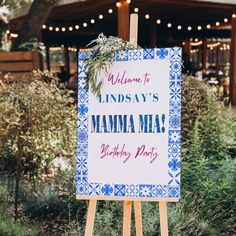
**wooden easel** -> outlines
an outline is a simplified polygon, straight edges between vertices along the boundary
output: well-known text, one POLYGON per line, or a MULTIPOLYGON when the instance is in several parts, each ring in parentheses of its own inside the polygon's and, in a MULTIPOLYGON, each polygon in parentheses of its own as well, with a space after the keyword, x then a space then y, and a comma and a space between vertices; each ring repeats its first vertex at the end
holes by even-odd
MULTIPOLYGON (((139 236, 143 236, 142 218, 141 209, 141 201, 137 200, 132 201, 130 200, 126 200, 128 201, 124 201, 123 224, 123 236, 130 236, 131 232, 131 222, 132 202, 134 205, 135 221, 136 235, 139 236)), ((93 236, 93 231, 96 211, 97 199, 90 199, 89 202, 87 217, 85 232, 85 236, 93 236)), ((168 236, 168 230, 167 207, 167 201, 159 201, 160 226, 161 236, 168 236)), ((136 14, 131 14, 130 21, 130 40, 132 43, 137 44, 138 34, 138 15, 136 14)))

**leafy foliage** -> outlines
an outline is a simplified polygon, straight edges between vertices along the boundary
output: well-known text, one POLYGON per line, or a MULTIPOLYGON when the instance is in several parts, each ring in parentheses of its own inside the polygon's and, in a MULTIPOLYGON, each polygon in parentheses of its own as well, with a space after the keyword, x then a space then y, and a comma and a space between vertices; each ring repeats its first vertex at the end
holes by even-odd
POLYGON ((0 235, 9 236, 32 236, 36 235, 36 232, 34 230, 30 229, 27 227, 26 226, 24 227, 19 223, 14 222, 11 218, 1 215, 0 216, 0 235))
POLYGON ((22 178, 27 176, 31 178, 40 173, 46 173, 50 171, 48 167, 49 162, 56 157, 61 157, 69 159, 76 156, 76 111, 73 100, 70 95, 70 92, 65 89, 60 89, 56 78, 52 78, 48 83, 44 82, 45 77, 40 74, 35 74, 35 78, 27 80, 13 81, 9 80, 1 81, 0 86, 0 162, 2 167, 2 171, 7 171, 8 174, 14 176, 16 181, 15 188, 15 217, 17 218, 18 195, 19 191, 19 183, 22 178))
POLYGON ((23 154, 22 164, 29 162, 28 164, 35 162, 39 162, 41 169, 46 168, 49 161, 57 156, 70 157, 75 156, 76 148, 76 110, 73 104, 73 101, 68 90, 58 88, 57 80, 55 78, 49 83, 44 82, 39 74, 35 74, 35 79, 18 81, 1 81, 0 86, 0 157, 15 157, 19 149, 18 143, 21 139, 23 148, 23 154))
POLYGON ((19 46, 19 49, 26 51, 32 51, 39 52, 42 56, 46 56, 45 53, 45 48, 46 48, 44 44, 42 42, 38 42, 38 39, 37 38, 33 38, 31 39, 27 42, 24 43, 19 46))
POLYGON ((91 48, 90 47, 91 51, 90 57, 86 60, 87 68, 87 82, 90 86, 92 94, 93 93, 99 96, 103 80, 102 82, 98 80, 99 74, 103 71, 107 72, 108 68, 113 64, 113 58, 116 51, 123 50, 129 50, 141 48, 139 46, 123 40, 119 38, 110 36, 111 37, 108 37, 104 36, 106 35, 100 34, 97 39, 93 40, 88 46, 95 43, 97 44, 91 48))

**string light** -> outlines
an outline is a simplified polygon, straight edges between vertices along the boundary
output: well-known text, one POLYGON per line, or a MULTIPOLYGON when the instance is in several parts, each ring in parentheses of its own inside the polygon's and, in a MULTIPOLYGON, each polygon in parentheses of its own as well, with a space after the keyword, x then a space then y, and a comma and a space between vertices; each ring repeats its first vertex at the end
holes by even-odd
POLYGON ((184 42, 182 42, 183 47, 186 43, 184 42))
POLYGON ((216 47, 219 46, 220 46, 221 43, 220 42, 216 42, 216 43, 207 44, 207 47, 211 49, 211 50, 216 47))
MULTIPOLYGON (((191 42, 191 46, 199 46, 203 44, 203 41, 200 41, 196 42, 191 42)), ((195 40, 196 40, 196 39, 195 38, 195 40)))
POLYGON ((77 48, 69 47, 68 46, 68 50, 72 52, 77 52, 77 48))
MULTIPOLYGON (((45 25, 47 24, 43 24, 42 27, 42 29, 49 29, 49 31, 53 31, 53 30, 57 32, 61 30, 63 32, 65 32, 67 28, 69 31, 73 31, 74 29, 78 30, 80 28, 79 25, 73 25, 65 28, 65 27, 60 28, 55 26, 56 27, 45 25)), ((121 2, 117 0, 116 4, 117 8, 121 6, 121 2)), ((221 21, 226 23, 229 22, 229 18, 225 18, 221 21)), ((193 26, 189 25, 188 27, 187 25, 187 30, 190 31, 193 29, 193 26)), ((113 9, 111 8, 106 10, 109 12, 107 13, 111 14, 113 13, 113 9)), ((167 25, 168 29, 172 27, 172 23, 170 21, 167 25)), ((134 10, 135 14, 139 12, 139 8, 135 7, 134 10)), ((150 15, 146 13, 145 18, 146 20, 150 19, 150 15)), ((157 19, 156 22, 158 25, 162 23, 163 22, 159 19, 157 19)), ((90 20, 91 24, 96 24, 95 19, 92 19, 90 20)), ((105 17, 101 14, 97 17, 101 20, 105 17)), ((197 26, 197 30, 202 30, 203 28, 201 25, 197 26)), ((215 24, 216 26, 220 26, 221 22, 219 21, 218 20, 215 24)), ((83 27, 85 28, 89 25, 87 23, 83 23, 83 27)), ((206 26, 207 29, 210 29, 212 25, 208 24, 206 26)), ((178 30, 181 30, 183 26, 179 25, 177 27, 178 30)), ((233 15, 232 13, 232 18, 236 18, 236 13, 234 13, 233 15)), ((131 0, 126 0, 126 3, 130 4, 131 2, 131 0)))
POLYGON ((10 37, 15 38, 19 37, 18 36, 18 34, 12 33, 10 33, 10 37))
POLYGON ((52 51, 59 51, 63 49, 60 47, 50 47, 49 50, 52 51))
POLYGON ((199 52, 199 49, 194 49, 189 51, 191 52, 189 53, 193 54, 199 52))
POLYGON ((119 3, 118 1, 116 4, 117 7, 120 7, 121 5, 120 1, 119 3))

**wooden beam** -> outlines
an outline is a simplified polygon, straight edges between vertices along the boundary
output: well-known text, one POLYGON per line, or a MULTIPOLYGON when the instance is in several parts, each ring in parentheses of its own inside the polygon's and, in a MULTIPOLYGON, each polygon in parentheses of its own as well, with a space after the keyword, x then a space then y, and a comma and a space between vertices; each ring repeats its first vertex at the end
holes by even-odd
POLYGON ((70 74, 70 67, 69 52, 68 47, 65 47, 64 49, 65 63, 66 72, 69 74, 70 74))
POLYGON ((152 22, 150 25, 150 47, 153 48, 157 46, 157 27, 156 22, 152 22))
POLYGON ((236 106, 236 18, 232 18, 232 23, 231 36, 231 48, 230 69, 230 100, 232 105, 236 106))
POLYGON ((207 41, 205 40, 204 39, 202 46, 202 51, 203 49, 202 56, 202 69, 205 70, 207 69, 208 55, 207 45, 207 41))
POLYGON ((116 8, 118 8, 118 37, 128 41, 129 39, 129 2, 128 4, 126 0, 122 0, 118 3, 120 3, 120 6, 116 8))
POLYGON ((50 47, 48 46, 46 46, 46 58, 47 70, 50 71, 50 47))

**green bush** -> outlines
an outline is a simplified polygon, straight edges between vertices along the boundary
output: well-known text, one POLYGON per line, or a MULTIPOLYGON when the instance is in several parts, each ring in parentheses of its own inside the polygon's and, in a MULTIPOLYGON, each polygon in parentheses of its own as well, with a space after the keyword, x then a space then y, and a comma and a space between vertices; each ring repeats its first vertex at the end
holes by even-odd
POLYGON ((0 235, 3 236, 35 236, 36 234, 35 230, 25 226, 23 226, 19 223, 15 223, 13 220, 13 219, 7 217, 0 214, 0 235))

